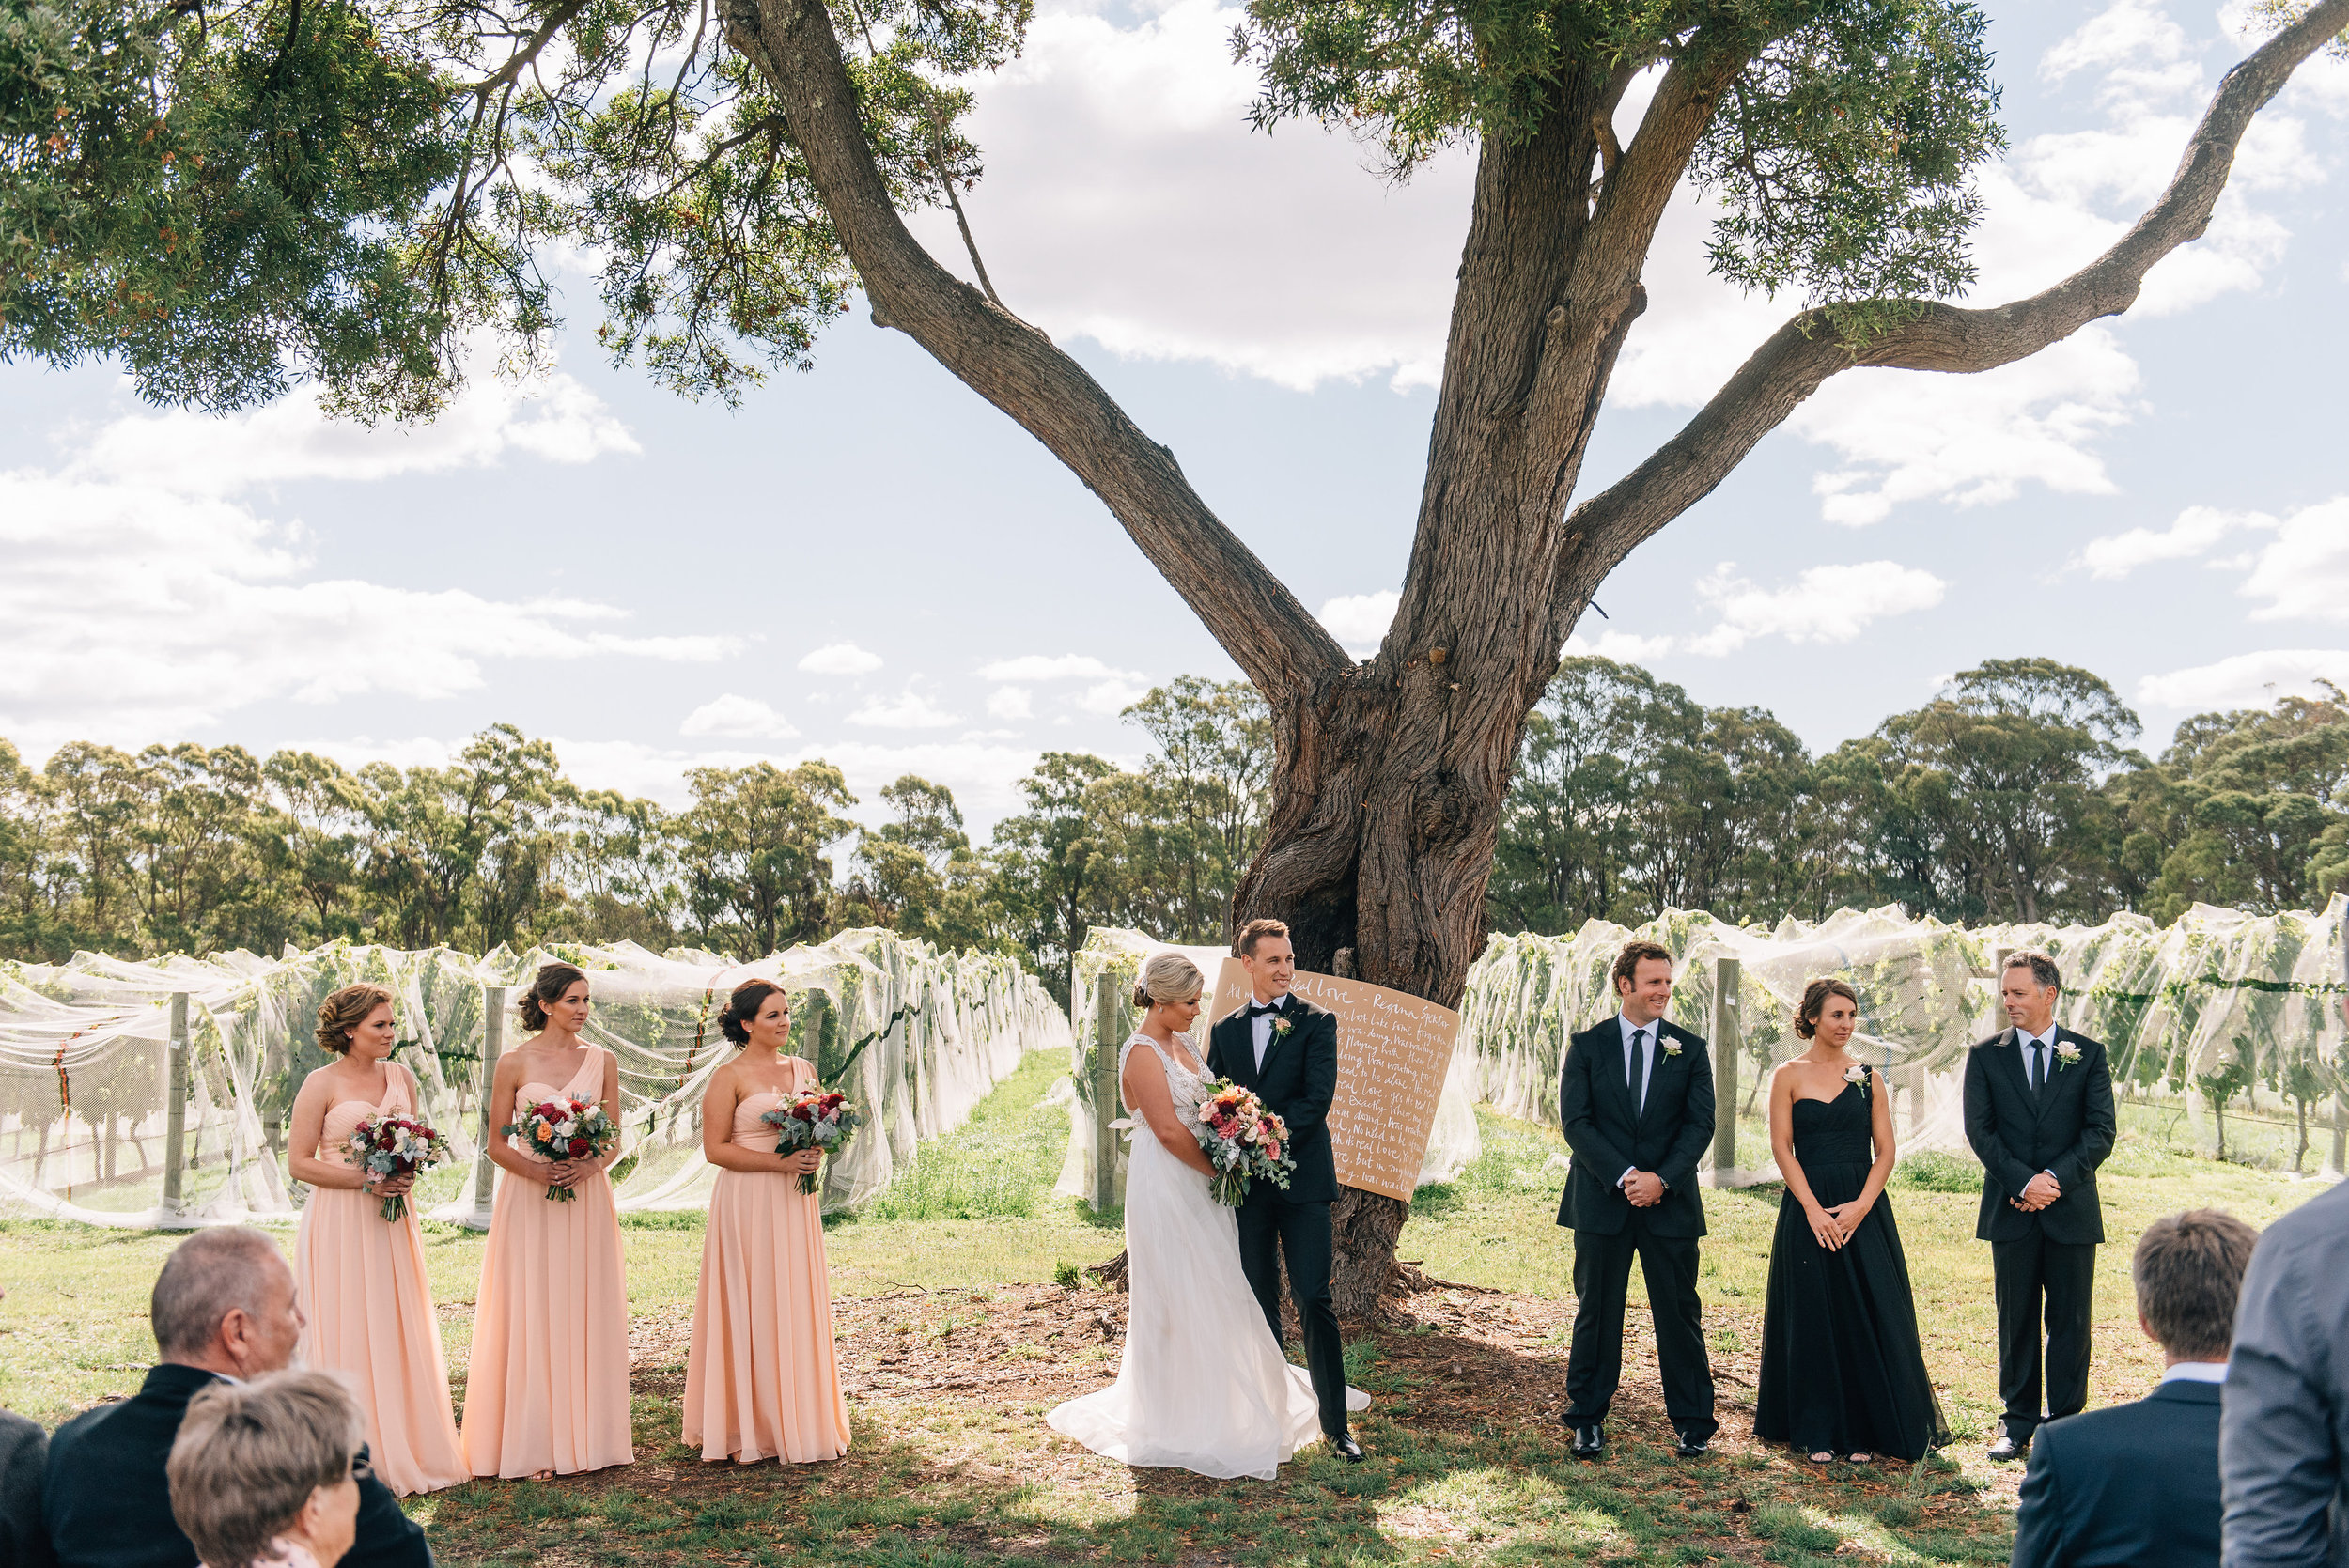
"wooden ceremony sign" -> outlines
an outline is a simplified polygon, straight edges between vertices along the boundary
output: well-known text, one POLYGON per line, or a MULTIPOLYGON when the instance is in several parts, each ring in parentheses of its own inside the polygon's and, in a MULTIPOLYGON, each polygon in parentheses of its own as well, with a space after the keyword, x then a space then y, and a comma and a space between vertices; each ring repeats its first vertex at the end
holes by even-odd
MULTIPOLYGON (((1382 1194, 1408 1203, 1413 1196, 1461 1021, 1459 1014, 1407 993, 1301 970, 1295 974, 1293 992, 1337 1015, 1339 1075, 1329 1119, 1337 1179, 1346 1186, 1382 1194)), ((1237 958, 1225 957, 1219 970, 1209 1018, 1220 1020, 1244 1006, 1252 997, 1247 972, 1237 958)))

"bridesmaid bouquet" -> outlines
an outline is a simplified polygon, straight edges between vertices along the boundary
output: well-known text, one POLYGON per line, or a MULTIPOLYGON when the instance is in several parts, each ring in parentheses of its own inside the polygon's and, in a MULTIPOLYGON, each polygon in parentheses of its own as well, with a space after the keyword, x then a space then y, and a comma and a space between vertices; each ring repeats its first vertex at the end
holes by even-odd
MULTIPOLYGON (((598 1101, 565 1095, 532 1106, 521 1120, 500 1128, 500 1135, 521 1137, 528 1148, 548 1160, 557 1162, 592 1158, 613 1148, 618 1141, 620 1129, 598 1101)), ((577 1198, 574 1189, 549 1185, 548 1201, 573 1202, 577 1198)))
MULTIPOLYGON (((345 1143, 355 1164, 376 1179, 412 1175, 428 1166, 445 1162, 453 1157, 449 1140, 426 1124, 409 1116, 385 1115, 361 1122, 345 1143)), ((404 1194, 384 1197, 378 1211, 384 1221, 397 1221, 408 1212, 404 1194)))
MULTIPOLYGON (((776 1153, 788 1155, 815 1147, 832 1156, 844 1147, 863 1120, 861 1113, 838 1092, 811 1088, 772 1110, 763 1113, 761 1119, 778 1128, 779 1138, 776 1153)), ((815 1172, 804 1172, 797 1180, 802 1193, 816 1193, 818 1184, 815 1172)))
POLYGON ((1217 1172, 1210 1182, 1210 1196, 1221 1205, 1237 1207, 1245 1202, 1252 1180, 1264 1179, 1285 1190, 1295 1168, 1295 1158, 1284 1151, 1289 1135, 1282 1118, 1267 1110, 1254 1093, 1239 1088, 1224 1078, 1203 1084, 1197 1110, 1202 1126, 1201 1147, 1217 1172))

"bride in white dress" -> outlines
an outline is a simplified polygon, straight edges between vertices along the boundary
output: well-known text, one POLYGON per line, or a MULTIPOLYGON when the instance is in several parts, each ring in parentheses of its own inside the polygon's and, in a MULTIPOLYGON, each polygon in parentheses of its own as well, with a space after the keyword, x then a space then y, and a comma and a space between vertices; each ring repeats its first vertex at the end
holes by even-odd
MULTIPOLYGON (((1123 1102, 1140 1123, 1133 1135, 1125 1210, 1129 1296, 1126 1340, 1117 1380, 1107 1389, 1057 1406, 1046 1416, 1049 1425, 1105 1455, 1132 1466, 1182 1467, 1209 1477, 1274 1479, 1279 1465, 1322 1435, 1308 1371, 1288 1364, 1240 1270, 1235 1211, 1209 1197, 1210 1167, 1199 1145, 1198 1092, 1206 1073, 1185 1032, 1200 1012, 1203 980, 1195 965, 1168 952, 1146 964, 1135 999, 1148 1013, 1120 1054, 1123 1102)), ((1369 1397, 1348 1388, 1348 1409, 1366 1408, 1369 1397)))

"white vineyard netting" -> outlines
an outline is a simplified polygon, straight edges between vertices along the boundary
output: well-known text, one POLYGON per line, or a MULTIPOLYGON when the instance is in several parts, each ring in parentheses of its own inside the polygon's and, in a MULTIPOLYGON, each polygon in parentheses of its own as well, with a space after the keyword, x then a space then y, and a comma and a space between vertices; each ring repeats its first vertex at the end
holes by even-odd
MULTIPOLYGON (((1999 948, 2039 947, 2057 958, 2065 977, 2058 1021, 2107 1045, 2123 1101, 2174 1116, 2207 1149, 2228 1126, 2332 1124, 2343 1081, 2344 898, 2337 894, 2325 910, 2258 916, 2199 905, 2166 929, 2126 913, 2093 927, 2008 924, 1962 929, 1898 910, 1842 911, 1815 926, 1789 919, 1775 929, 1739 928, 1700 912, 1672 911, 1635 930, 1595 920, 1569 937, 1495 936, 1468 979, 1462 1045, 1474 1097, 1512 1115, 1556 1125, 1559 1061, 1569 1034, 1614 1013, 1608 969, 1623 942, 1636 936, 1659 941, 1681 959, 1672 1017, 1700 1033, 1711 1033, 1717 957, 1740 960, 1740 1110, 1758 1110, 1757 1090, 1773 1065, 1804 1048, 1790 1028, 1794 1005, 1810 977, 1831 974, 1852 982, 1862 1001, 1855 1051, 1890 1070, 1904 1147, 1964 1150, 1959 1075, 1966 1048, 2004 1026, 1990 969, 1999 948)), ((1767 1164, 1767 1149, 1740 1147, 1741 1164, 1767 1164)))
MULTIPOLYGON (((701 1208, 715 1172, 701 1157, 698 1104, 712 1071, 732 1054, 715 1021, 731 987, 754 976, 778 981, 794 996, 796 1048, 865 1109, 870 1122, 826 1177, 825 1211, 857 1207, 907 1165, 920 1142, 954 1128, 1029 1049, 1066 1045, 1068 1025, 1045 990, 1015 962, 1001 955, 940 953, 884 930, 857 930, 744 964, 691 949, 659 955, 630 943, 473 955, 334 944, 270 960, 244 952, 133 963, 84 953, 63 966, 0 963, 0 1212, 128 1227, 291 1216, 306 1191, 285 1177, 282 1155, 292 1098, 306 1073, 327 1060, 313 1039, 316 1005, 331 991, 361 981, 383 986, 398 997, 399 1060, 416 1073, 426 1118, 453 1140, 460 1159, 431 1173, 422 1190, 439 1219, 477 1219, 474 1177, 484 1081, 485 987, 524 985, 538 964, 558 957, 588 971, 594 1010, 587 1036, 618 1055, 626 1152, 613 1172, 622 1210, 701 1208), (179 1203, 163 1205, 172 995, 187 994, 190 1055, 179 1203)), ((504 1032, 509 1047, 522 1038, 509 1013, 504 1032)))

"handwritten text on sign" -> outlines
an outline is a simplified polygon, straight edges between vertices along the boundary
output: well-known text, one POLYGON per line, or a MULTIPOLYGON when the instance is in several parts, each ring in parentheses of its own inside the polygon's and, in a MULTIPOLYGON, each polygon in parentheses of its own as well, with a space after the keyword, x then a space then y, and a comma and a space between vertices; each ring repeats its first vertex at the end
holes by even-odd
MULTIPOLYGON (((1418 997, 1358 981, 1298 970, 1293 992, 1337 1015, 1339 1076, 1329 1120, 1337 1179, 1344 1185, 1408 1202, 1413 1195, 1461 1020, 1459 1015, 1418 997)), ((1237 958, 1225 958, 1220 968, 1210 1017, 1220 1020, 1251 1000, 1248 973, 1237 958)))

